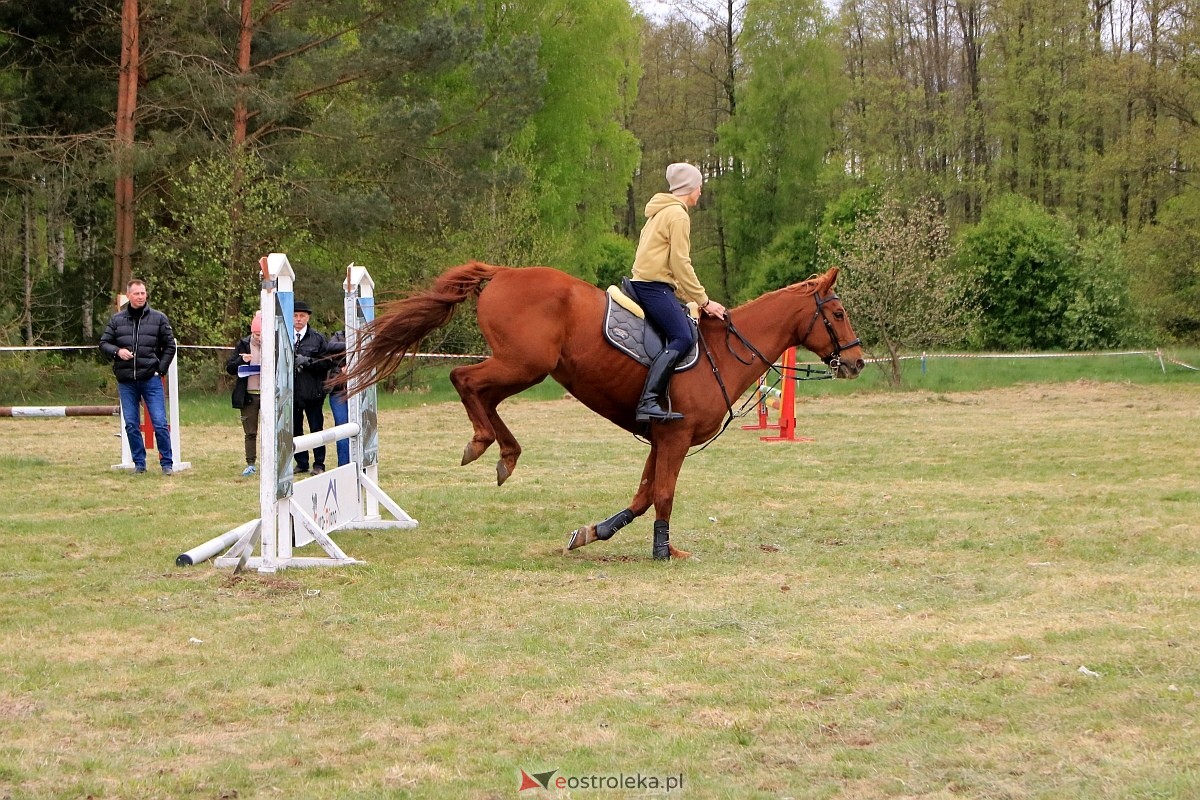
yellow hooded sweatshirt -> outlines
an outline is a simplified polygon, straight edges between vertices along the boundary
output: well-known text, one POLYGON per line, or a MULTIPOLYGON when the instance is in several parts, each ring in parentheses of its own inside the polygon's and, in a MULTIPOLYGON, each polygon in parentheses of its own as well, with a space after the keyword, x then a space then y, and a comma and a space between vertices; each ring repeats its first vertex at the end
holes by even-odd
POLYGON ((641 232, 632 270, 632 278, 636 281, 656 281, 670 284, 679 298, 684 301, 693 301, 702 307, 709 299, 703 286, 698 280, 690 259, 690 217, 684 200, 669 193, 658 193, 651 198, 645 209, 647 221, 641 232))

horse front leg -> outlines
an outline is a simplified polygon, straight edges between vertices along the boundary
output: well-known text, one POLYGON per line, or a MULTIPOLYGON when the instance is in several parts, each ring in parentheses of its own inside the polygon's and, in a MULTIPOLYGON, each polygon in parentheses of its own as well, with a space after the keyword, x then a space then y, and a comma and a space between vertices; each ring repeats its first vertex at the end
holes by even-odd
POLYGON ((673 445, 669 442, 665 442, 655 448, 657 455, 654 474, 655 479, 649 489, 657 517, 653 529, 654 533, 652 555, 655 560, 685 559, 691 556, 690 552, 677 549, 670 544, 670 519, 673 509, 673 502, 679 474, 687 448, 686 441, 673 445))
POLYGON ((569 537, 563 554, 598 540, 608 540, 619 530, 649 509, 652 504, 652 498, 650 488, 653 484, 656 459, 655 454, 656 447, 652 445, 651 452, 645 463, 639 488, 629 507, 602 521, 586 525, 573 531, 569 537))

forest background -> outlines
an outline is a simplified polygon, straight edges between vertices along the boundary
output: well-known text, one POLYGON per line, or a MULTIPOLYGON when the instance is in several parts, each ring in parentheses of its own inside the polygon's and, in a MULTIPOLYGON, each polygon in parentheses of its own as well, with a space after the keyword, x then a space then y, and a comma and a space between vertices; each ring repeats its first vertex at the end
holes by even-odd
MULTIPOLYGON (((646 10, 621 0, 0 0, 0 344, 94 343, 131 273, 151 282, 151 304, 170 314, 181 343, 228 346, 243 334, 258 299, 257 257, 283 251, 303 275, 303 294, 327 329, 339 324, 342 274, 350 261, 369 266, 385 299, 424 284, 447 266, 474 259, 510 265, 551 264, 603 287, 629 270, 646 200, 665 187, 663 168, 672 161, 695 162, 708 178, 693 223, 693 262, 712 296, 733 304, 835 265, 858 331, 874 352, 894 355, 924 347, 1085 350, 1200 341, 1200 192, 1193 175, 1200 158, 1200 26, 1192 0, 845 0, 834 10, 819 0, 676 0, 646 10)), ((449 328, 440 349, 477 353, 477 334, 466 319, 449 328)))

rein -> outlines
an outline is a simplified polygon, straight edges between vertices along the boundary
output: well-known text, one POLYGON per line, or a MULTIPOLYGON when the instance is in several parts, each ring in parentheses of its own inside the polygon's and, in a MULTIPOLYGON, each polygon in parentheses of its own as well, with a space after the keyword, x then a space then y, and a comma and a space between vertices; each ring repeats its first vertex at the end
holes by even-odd
MULTIPOLYGON (((731 312, 726 314, 725 346, 733 357, 746 366, 753 365, 755 357, 767 365, 767 372, 774 372, 776 376, 775 385, 788 378, 795 380, 821 380, 834 378, 841 364, 840 355, 842 351, 861 344, 861 339, 857 338, 845 344, 840 343, 832 325, 824 311, 824 305, 831 301, 840 299, 835 292, 823 298, 818 292, 813 292, 817 307, 802 340, 808 339, 818 319, 822 320, 834 346, 830 355, 822 359, 827 367, 823 370, 806 365, 802 367, 786 365, 779 367, 765 357, 734 325, 731 312), (744 359, 730 343, 731 336, 736 338, 751 355, 744 359)), ((688 457, 703 450, 723 434, 734 419, 744 416, 748 413, 748 406, 758 401, 752 396, 745 400, 736 412, 715 360, 702 333, 699 333, 699 339, 711 369, 724 397, 727 409, 727 416, 719 431, 701 446, 689 453, 688 457)))

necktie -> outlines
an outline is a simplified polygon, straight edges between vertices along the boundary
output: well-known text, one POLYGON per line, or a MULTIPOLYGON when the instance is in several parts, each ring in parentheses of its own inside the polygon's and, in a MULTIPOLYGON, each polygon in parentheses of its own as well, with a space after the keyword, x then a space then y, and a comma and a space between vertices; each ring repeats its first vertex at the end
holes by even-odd
POLYGON ((301 334, 297 333, 295 339, 295 343, 297 346, 300 344, 301 338, 301 334))

